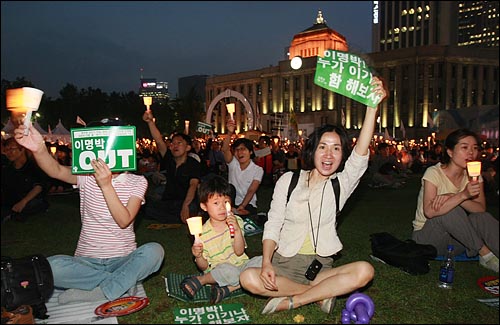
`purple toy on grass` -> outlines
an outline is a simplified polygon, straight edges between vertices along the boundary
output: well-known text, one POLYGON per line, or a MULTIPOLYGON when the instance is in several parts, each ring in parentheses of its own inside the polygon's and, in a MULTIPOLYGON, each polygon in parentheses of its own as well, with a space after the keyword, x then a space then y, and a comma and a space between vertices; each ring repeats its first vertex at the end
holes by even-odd
POLYGON ((372 299, 368 296, 364 294, 360 293, 355 293, 350 296, 346 302, 346 308, 342 310, 342 319, 341 317, 342 324, 350 324, 352 320, 357 324, 369 324, 369 322, 374 313, 375 308, 372 299))

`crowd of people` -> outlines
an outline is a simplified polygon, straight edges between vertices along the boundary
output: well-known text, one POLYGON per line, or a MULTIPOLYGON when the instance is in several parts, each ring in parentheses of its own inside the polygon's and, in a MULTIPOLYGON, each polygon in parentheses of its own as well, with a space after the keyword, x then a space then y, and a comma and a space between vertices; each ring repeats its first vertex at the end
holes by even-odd
MULTIPOLYGON (((93 173, 78 175, 71 173, 71 149, 60 147, 53 155, 35 127, 18 126, 13 137, 2 142, 2 223, 11 219, 22 221, 49 208, 47 195, 75 188, 79 191, 82 228, 74 256, 58 255, 48 257, 54 276, 55 287, 68 289, 58 297, 61 304, 102 299, 113 300, 127 293, 133 295, 139 283, 160 269, 166 252, 160 243, 151 242, 138 246, 135 239, 134 223, 138 216, 164 224, 187 223, 188 218, 202 214, 205 220, 200 241, 195 241, 191 248, 195 264, 203 275, 185 278, 180 287, 191 299, 204 284, 212 284, 211 303, 218 303, 237 289, 242 288, 256 295, 269 297, 261 313, 268 314, 316 303, 323 312, 331 313, 337 297, 363 288, 374 278, 374 267, 368 262, 360 260, 337 266, 333 259, 343 248, 337 229, 337 211, 331 207, 334 201, 341 210, 366 173, 372 188, 401 188, 409 174, 423 173, 413 228, 413 238, 417 243, 434 245, 441 255, 449 244, 454 244, 458 253, 465 252, 469 256, 479 256, 481 265, 498 273, 498 221, 486 211, 485 197, 489 193, 498 197, 498 152, 490 147, 481 148, 481 140, 471 130, 461 129, 449 134, 443 144, 436 141, 433 147, 400 147, 389 142, 376 143, 372 138, 379 107, 367 107, 363 126, 356 141, 352 141, 343 127, 326 124, 316 129, 305 142, 287 143, 277 136, 260 136, 258 143, 235 134, 236 122, 228 118, 226 125, 227 135, 221 141, 213 134, 202 140, 177 132, 165 139, 158 128, 151 110, 144 111, 143 121, 148 125, 152 140, 139 140, 137 148, 137 172, 112 172, 106 162, 100 158, 92 160, 93 173), (262 255, 250 258, 246 254, 244 219, 256 216, 259 210, 257 194, 260 186, 271 186, 273 190, 270 208, 263 223, 262 255), (477 180, 467 175, 466 162, 480 159, 483 163, 483 173, 477 180), (293 174, 298 174, 297 183, 291 193, 289 187, 293 174), (332 179, 338 180, 340 194, 336 196, 332 179)), ((372 94, 385 98, 386 92, 381 79, 374 77, 372 94)))

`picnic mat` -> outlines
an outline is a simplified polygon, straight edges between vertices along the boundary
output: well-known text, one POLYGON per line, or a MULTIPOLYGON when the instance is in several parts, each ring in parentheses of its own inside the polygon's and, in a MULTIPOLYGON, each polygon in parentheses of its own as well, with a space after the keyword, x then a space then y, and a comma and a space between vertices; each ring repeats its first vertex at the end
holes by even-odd
MULTIPOLYGON (((263 232, 263 228, 256 224, 252 219, 248 218, 244 218, 244 228, 245 236, 251 236, 259 234, 263 232)), ((155 230, 170 229, 177 229, 183 226, 181 225, 183 224, 168 224, 154 223, 147 226, 147 229, 155 230)))
MULTIPOLYGON (((118 320, 117 317, 100 317, 95 314, 95 309, 102 304, 107 302, 107 300, 103 300, 91 302, 86 302, 70 303, 62 305, 58 303, 58 297, 64 290, 55 289, 53 294, 46 304, 47 309, 48 319, 40 320, 42 319, 35 319, 35 324, 118 324, 118 320)), ((143 285, 139 284, 136 296, 141 297, 147 297, 143 285)), ((124 296, 128 296, 126 293, 124 296)))
MULTIPOLYGON (((192 300, 180 289, 180 284, 185 277, 192 276, 196 276, 201 274, 196 274, 188 275, 184 274, 168 273, 166 277, 164 277, 166 288, 167 295, 176 299, 186 302, 210 302, 210 293, 211 285, 204 285, 196 294, 192 300)), ((245 294, 242 289, 238 289, 231 293, 231 295, 223 299, 227 299, 240 296, 245 294)))

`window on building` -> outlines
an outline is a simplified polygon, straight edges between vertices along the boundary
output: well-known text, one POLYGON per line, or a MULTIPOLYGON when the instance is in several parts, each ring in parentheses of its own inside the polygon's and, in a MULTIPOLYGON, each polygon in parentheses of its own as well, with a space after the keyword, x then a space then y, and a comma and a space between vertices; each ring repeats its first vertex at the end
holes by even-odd
POLYGON ((300 90, 300 77, 294 77, 294 91, 296 91, 300 90))
POLYGON ((297 111, 301 111, 300 102, 300 98, 295 98, 294 101, 294 110, 297 111))
POLYGON ((323 88, 321 88, 321 109, 324 110, 328 109, 328 97, 329 91, 323 88))
POLYGON ((257 83, 257 94, 259 97, 262 96, 262 87, 261 83, 257 83))
POLYGON ((305 86, 306 90, 310 90, 312 85, 311 84, 311 80, 310 75, 305 75, 305 86))
POLYGON ((253 95, 253 87, 250 83, 248 86, 247 84, 247 95, 250 99, 253 95))
POLYGON ((283 90, 284 92, 288 92, 289 90, 289 79, 287 78, 283 78, 283 90))
POLYGON ((268 92, 270 95, 271 93, 272 95, 273 87, 272 79, 268 79, 268 92))

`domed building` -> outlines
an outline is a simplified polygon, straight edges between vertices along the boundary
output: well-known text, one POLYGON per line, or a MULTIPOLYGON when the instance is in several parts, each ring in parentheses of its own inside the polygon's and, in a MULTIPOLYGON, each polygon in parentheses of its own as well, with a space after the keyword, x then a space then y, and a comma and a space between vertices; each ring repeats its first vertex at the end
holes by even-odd
MULTIPOLYGON (((216 133, 225 134, 226 103, 235 103, 235 117, 238 133, 250 130, 258 130, 294 140, 301 134, 307 137, 315 128, 328 123, 345 126, 352 136, 356 136, 361 127, 366 108, 363 104, 314 84, 317 59, 327 49, 350 51, 346 38, 328 26, 320 10, 313 25, 293 36, 287 55, 278 65, 255 70, 207 77, 205 91, 207 109, 205 122, 213 125, 216 133)), ((388 50, 366 54, 358 53, 376 73, 382 77, 388 90, 388 97, 380 105, 380 117, 377 127, 379 134, 387 129, 395 138, 403 138, 402 131, 403 127, 407 138, 425 138, 431 133, 447 127, 468 127, 482 134, 485 127, 495 130, 498 139, 498 122, 491 127, 482 122, 482 114, 492 107, 498 109, 498 78, 499 56, 497 47, 476 49, 452 44, 433 44, 388 50), (469 108, 477 114, 464 125, 457 125, 456 110, 469 108)), ((434 7, 429 6, 429 20, 436 18, 434 7)))

